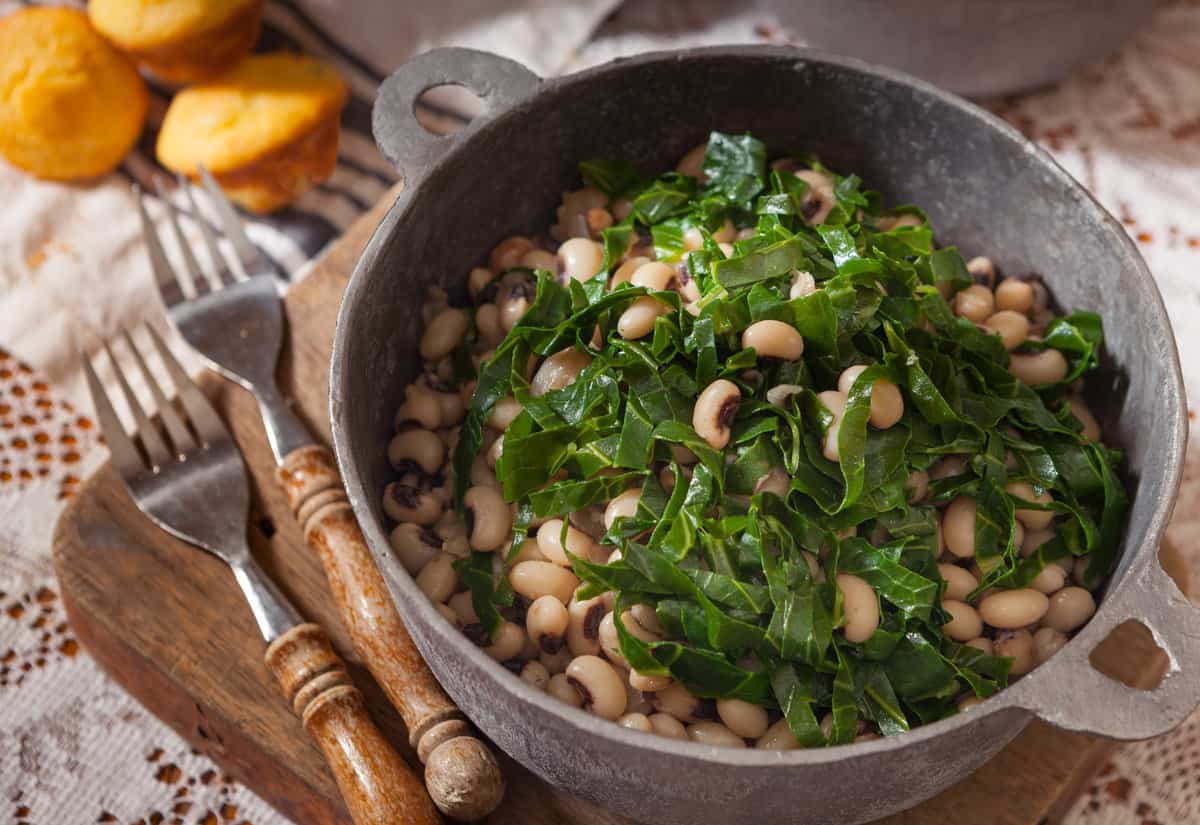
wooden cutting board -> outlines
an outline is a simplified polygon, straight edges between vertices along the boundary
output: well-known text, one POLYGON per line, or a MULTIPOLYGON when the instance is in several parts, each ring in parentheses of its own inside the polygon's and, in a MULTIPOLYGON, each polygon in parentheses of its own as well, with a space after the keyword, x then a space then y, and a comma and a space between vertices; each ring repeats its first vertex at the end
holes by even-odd
MULTIPOLYGON (((53 555, 67 612, 75 632, 93 658, 132 695, 225 770, 297 823, 351 824, 323 760, 281 698, 262 661, 263 647, 250 613, 224 564, 160 532, 137 512, 108 464, 86 483, 57 524, 53 555)), ((916 808, 883 821, 892 825, 944 825, 970 811, 972 825, 1034 825, 1060 817, 1102 764, 1113 746, 1092 738, 1065 733, 1035 722, 998 756, 971 777, 916 808)), ((202 383, 222 410, 246 456, 255 488, 250 537, 257 558, 306 616, 326 627, 385 732, 415 765, 401 721, 351 650, 317 561, 307 548, 273 479, 274 465, 253 400, 243 391, 209 373, 202 383)), ((340 297, 360 250, 393 197, 389 197, 355 225, 289 294, 286 303, 290 329, 279 377, 304 419, 328 440, 327 362, 340 297)), ((571 822, 587 825, 616 825, 625 821, 545 784, 510 760, 504 762, 509 788, 505 803, 488 821, 497 825, 548 825, 571 822)), ((1167 663, 1147 635, 1128 632, 1102 652, 1111 670, 1132 683, 1154 684, 1167 663)))

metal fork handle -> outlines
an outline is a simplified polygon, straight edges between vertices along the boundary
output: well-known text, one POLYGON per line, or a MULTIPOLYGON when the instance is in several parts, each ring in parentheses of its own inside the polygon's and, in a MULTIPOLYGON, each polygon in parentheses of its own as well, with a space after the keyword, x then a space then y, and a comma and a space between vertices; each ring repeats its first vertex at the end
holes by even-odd
POLYGON ((493 753, 475 736, 462 713, 441 688, 415 646, 396 609, 349 504, 331 451, 315 444, 286 455, 277 474, 309 545, 316 550, 355 648, 406 723, 412 745, 424 764, 426 788, 441 811, 456 819, 475 821, 494 810, 504 794, 504 779, 493 753))
POLYGON ((314 444, 315 440, 310 430, 295 413, 285 397, 279 393, 273 380, 261 380, 254 382, 250 388, 256 398, 269 442, 277 465, 282 465, 285 457, 300 449, 314 444))
POLYGON ((270 643, 303 621, 299 614, 275 584, 264 572, 247 549, 238 561, 229 563, 233 574, 254 616, 264 640, 270 643))

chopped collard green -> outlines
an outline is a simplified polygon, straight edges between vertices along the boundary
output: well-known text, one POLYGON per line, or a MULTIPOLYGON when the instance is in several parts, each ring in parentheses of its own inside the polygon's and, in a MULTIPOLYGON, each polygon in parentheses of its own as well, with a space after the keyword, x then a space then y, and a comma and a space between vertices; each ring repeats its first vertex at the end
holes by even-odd
POLYGON ((781 714, 800 745, 850 743, 861 726, 886 736, 954 714, 964 695, 987 697, 1007 685, 1011 661, 948 638, 939 563, 942 512, 958 496, 975 501, 974 559, 984 576, 977 591, 1026 587, 1052 562, 1087 556, 1086 582, 1097 583, 1114 565, 1128 505, 1115 451, 1085 437, 1067 402, 1099 358, 1102 336, 1099 316, 1084 310, 1033 325, 1033 335, 1011 353, 996 334, 956 314, 953 295, 975 283, 956 247, 937 247, 923 212, 913 207, 884 210, 879 194, 808 160, 768 164, 765 145, 751 136, 713 133, 699 178, 673 172, 650 178, 622 161, 589 160, 579 165, 583 180, 610 200, 632 204, 626 217, 593 235, 605 250, 603 268, 590 280, 565 279, 545 269, 525 273, 537 287, 527 310, 483 365, 451 459, 455 502, 460 511, 493 404, 512 395, 523 408, 506 430, 495 472, 506 501, 515 504, 514 539, 503 570, 496 575, 491 553, 473 552, 456 564, 484 630, 494 632, 517 598, 506 575, 526 535, 544 520, 604 506, 625 489, 642 488, 635 515, 619 517, 596 542, 621 553, 608 563, 572 555, 572 569, 584 587, 578 599, 614 590, 620 654, 639 674, 671 676, 697 697, 741 699, 781 714), (632 245, 639 244, 697 285, 699 299, 608 280, 632 245), (734 382, 741 395, 726 446, 716 450, 692 426, 697 395, 718 378, 734 382), (834 581, 845 572, 867 581, 879 600, 879 626, 861 643, 846 641, 842 594, 834 581), (743 330, 761 320, 783 321, 802 333, 804 349, 798 360, 767 359, 742 346, 743 330), (531 395, 532 362, 570 347, 591 358, 572 383, 531 395), (1030 386, 1008 371, 1011 357, 1057 349, 1067 361, 1067 374, 1054 383, 1030 386), (618 319, 634 300, 649 294, 666 305, 648 334, 628 341, 617 332, 618 319), (885 430, 869 424, 873 382, 879 378, 900 387, 904 416, 885 430), (1021 553, 1015 509, 1052 511, 1052 536, 1033 552, 1021 553), (654 608, 664 640, 644 642, 619 620, 636 603, 654 608), (908 480, 948 456, 962 457, 952 475, 935 474, 924 497, 910 504, 908 480), (869 367, 848 389, 844 411, 828 409, 819 397, 853 364, 869 367), (1052 494, 1049 503, 1031 504, 1005 491, 1016 480, 1052 494), (831 185, 833 201, 822 205, 798 169, 820 172, 831 185), (825 432, 837 422, 836 462, 826 457, 825 432), (773 468, 786 472, 785 484, 760 491, 773 468), (740 232, 731 246, 712 237, 730 224, 740 232), (771 404, 766 393, 781 384, 794 387, 771 404), (810 276, 816 289, 792 289, 810 276))

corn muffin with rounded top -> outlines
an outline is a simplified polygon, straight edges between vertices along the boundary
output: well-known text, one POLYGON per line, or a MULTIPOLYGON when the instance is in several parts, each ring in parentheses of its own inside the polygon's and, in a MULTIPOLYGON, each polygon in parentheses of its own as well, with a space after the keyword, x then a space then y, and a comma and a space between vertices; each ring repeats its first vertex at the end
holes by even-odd
POLYGON ((328 178, 335 166, 339 131, 339 115, 347 96, 347 87, 334 68, 302 55, 281 52, 248 57, 232 70, 179 93, 169 106, 158 137, 157 154, 162 165, 195 178, 200 165, 205 165, 233 200, 253 212, 269 212, 281 207, 315 184, 328 178))
POLYGON ((89 0, 88 13, 94 26, 106 37, 158 76, 175 83, 194 82, 230 68, 249 53, 259 36, 264 0, 89 0))
POLYGON ((59 180, 87 179, 104 174, 116 167, 134 144, 142 130, 147 107, 147 89, 132 62, 97 33, 81 11, 59 7, 28 7, 0 19, 0 153, 12 164, 40 178, 59 180))

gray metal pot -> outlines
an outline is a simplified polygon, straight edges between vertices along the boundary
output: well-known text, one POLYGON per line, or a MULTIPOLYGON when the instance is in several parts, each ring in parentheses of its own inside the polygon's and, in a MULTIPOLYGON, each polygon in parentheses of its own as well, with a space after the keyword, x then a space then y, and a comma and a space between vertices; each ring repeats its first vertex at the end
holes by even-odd
POLYGON ((1151 737, 1179 724, 1200 701, 1200 617, 1157 563, 1156 551, 1180 481, 1186 413, 1177 354, 1163 304, 1150 275, 1121 226, 1049 158, 1002 121, 921 81, 855 61, 788 48, 720 48, 647 55, 545 82, 518 64, 486 53, 450 48, 424 54, 399 69, 382 87, 375 109, 375 137, 408 182, 362 256, 348 287, 338 322, 332 362, 331 413, 337 453, 352 504, 417 645, 448 692, 493 742, 548 782, 638 819, 662 823, 861 823, 913 805, 973 772, 1036 716, 1063 728, 1125 739, 1151 737), (1098 415, 1109 437, 1124 447, 1134 500, 1121 562, 1094 620, 1049 663, 969 713, 892 738, 837 748, 783 752, 723 749, 639 734, 553 701, 496 664, 441 618, 391 553, 380 499, 391 476, 384 452, 403 387, 418 371, 419 306, 427 285, 463 291, 466 274, 498 240, 514 232, 539 232, 549 224, 562 191, 577 186, 576 161, 597 156, 629 158, 645 170, 664 169, 713 130, 752 131, 776 152, 793 147, 814 151, 835 168, 857 171, 891 201, 923 204, 944 239, 956 241, 967 255, 987 253, 1006 271, 1041 271, 1064 306, 1095 308, 1106 318, 1108 377, 1091 380, 1098 415), (1137 692, 1092 670, 1087 655, 1115 626, 1131 618, 1145 623, 1171 658, 1171 673, 1156 691, 1137 692), (413 101, 425 88, 445 83, 466 85, 484 99, 488 110, 458 135, 436 138, 417 126, 413 101))
POLYGON ((960 94, 983 97, 1012 93, 1049 85, 1090 62, 1097 61, 1117 50, 1133 33, 1147 22, 1161 0, 922 0, 760 0, 790 32, 812 46, 862 58, 906 71, 960 94))

